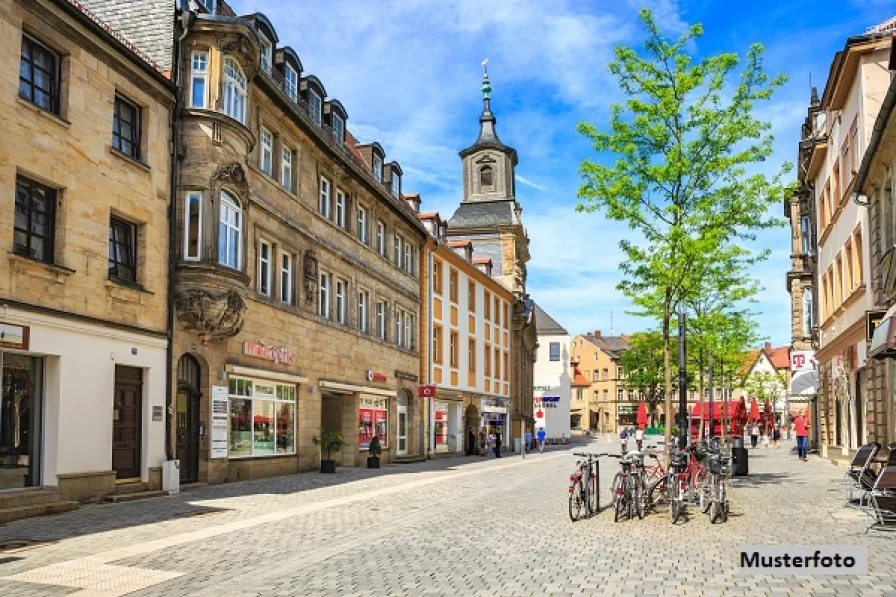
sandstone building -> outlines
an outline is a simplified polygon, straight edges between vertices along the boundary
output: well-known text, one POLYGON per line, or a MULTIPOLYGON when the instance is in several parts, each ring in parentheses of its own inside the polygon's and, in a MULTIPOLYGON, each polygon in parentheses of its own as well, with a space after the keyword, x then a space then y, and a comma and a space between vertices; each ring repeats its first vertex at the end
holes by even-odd
POLYGON ((587 403, 588 419, 580 421, 582 428, 595 430, 601 433, 615 433, 620 429, 634 426, 638 403, 638 396, 624 387, 625 372, 620 362, 621 355, 629 347, 627 335, 605 336, 599 330, 592 333, 576 336, 571 343, 571 353, 572 361, 582 374, 589 385, 575 389, 580 392, 587 403))

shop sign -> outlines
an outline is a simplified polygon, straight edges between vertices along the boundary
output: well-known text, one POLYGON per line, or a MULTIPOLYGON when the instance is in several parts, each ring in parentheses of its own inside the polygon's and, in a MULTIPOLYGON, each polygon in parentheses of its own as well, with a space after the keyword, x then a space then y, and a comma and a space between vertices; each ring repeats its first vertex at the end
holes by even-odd
POLYGON ((291 350, 285 347, 278 347, 266 344, 261 341, 257 342, 247 341, 243 343, 243 354, 267 360, 272 361, 276 364, 293 364, 294 360, 293 354, 291 350))
POLYGON ((544 414, 545 414, 543 410, 540 409, 536 411, 536 418, 540 419, 544 418, 544 414))
POLYGON ((498 398, 494 400, 483 400, 481 410, 484 413, 506 413, 506 407, 504 402, 498 398))
POLYGON ((533 390, 536 391, 548 391, 552 388, 549 386, 543 385, 545 386, 533 386, 533 390))
POLYGON ((423 398, 435 398, 437 391, 437 386, 433 385, 422 385, 418 387, 418 397, 423 398))
POLYGON ((373 382, 386 383, 388 380, 387 376, 384 374, 376 372, 372 370, 367 370, 366 375, 368 381, 373 382))
POLYGON ((29 350, 30 327, 3 323, 0 323, 0 347, 24 350, 29 350))
POLYGON ((227 435, 228 429, 228 386, 212 386, 211 449, 211 459, 217 459, 226 458, 228 445, 227 435))
POLYGON ((555 409, 558 408, 559 397, 553 396, 547 396, 543 397, 535 397, 535 408, 551 408, 555 409))
POLYGON ((419 379, 417 375, 412 374, 397 370, 395 372, 395 377, 400 380, 410 381, 416 383, 419 379))
POLYGON ((791 354, 791 371, 794 372, 810 371, 815 369, 816 362, 813 351, 793 351, 791 354))
POLYGON ((870 342, 873 338, 874 330, 881 324, 886 313, 886 310, 870 310, 865 312, 866 324, 866 341, 870 342))

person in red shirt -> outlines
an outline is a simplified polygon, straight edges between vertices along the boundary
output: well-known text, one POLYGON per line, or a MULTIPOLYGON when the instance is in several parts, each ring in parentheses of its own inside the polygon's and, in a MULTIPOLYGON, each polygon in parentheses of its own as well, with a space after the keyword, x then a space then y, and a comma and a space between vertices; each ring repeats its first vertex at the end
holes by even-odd
POLYGON ((807 452, 808 430, 809 426, 805 419, 804 412, 800 411, 794 421, 794 425, 796 436, 798 452, 800 460, 805 461, 807 460, 807 452))

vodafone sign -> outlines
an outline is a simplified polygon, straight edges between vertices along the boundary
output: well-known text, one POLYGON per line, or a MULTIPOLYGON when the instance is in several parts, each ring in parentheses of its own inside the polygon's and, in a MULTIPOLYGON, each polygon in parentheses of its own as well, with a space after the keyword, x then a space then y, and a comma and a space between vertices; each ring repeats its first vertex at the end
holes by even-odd
POLYGON ((418 387, 418 397, 423 398, 432 398, 436 396, 436 385, 422 385, 418 387))
POLYGON ((380 373, 376 372, 372 370, 367 370, 367 380, 371 382, 377 382, 384 383, 388 381, 387 375, 380 373))

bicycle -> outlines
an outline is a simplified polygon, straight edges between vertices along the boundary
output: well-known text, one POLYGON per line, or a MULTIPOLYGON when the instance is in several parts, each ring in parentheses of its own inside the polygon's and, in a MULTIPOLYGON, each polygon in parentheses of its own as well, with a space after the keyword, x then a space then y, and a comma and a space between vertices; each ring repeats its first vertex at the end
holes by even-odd
POLYGON ((723 522, 727 522, 729 506, 727 499, 726 476, 727 476, 728 458, 720 453, 710 453, 707 458, 709 471, 707 484, 709 505, 704 512, 709 511, 711 523, 715 524, 716 521, 723 522))
POLYGON ((608 455, 620 460, 621 471, 617 473, 613 480, 612 489, 613 493, 614 521, 618 522, 623 513, 627 513, 628 520, 633 518, 633 509, 639 519, 643 519, 646 513, 646 489, 644 485, 643 456, 637 451, 619 455, 608 455))
POLYGON ((669 507, 670 519, 673 524, 677 522, 684 510, 684 500, 686 499, 687 487, 689 477, 688 466, 689 465, 688 454, 687 450, 674 450, 671 455, 669 471, 666 480, 666 494, 669 507))
MULTIPOLYGON (((654 460, 654 465, 644 465, 646 476, 645 485, 647 489, 647 508, 648 512, 664 502, 667 498, 668 472, 664 466, 661 457, 662 453, 656 451, 647 451, 644 455, 654 460)), ((652 445, 647 447, 648 450, 654 449, 657 447, 652 445)))
POLYGON ((605 454, 575 453, 573 454, 582 458, 576 462, 576 471, 570 476, 569 495, 569 512, 570 518, 574 522, 581 518, 582 508, 584 507, 587 518, 599 512, 598 495, 598 473, 597 460, 605 454))

